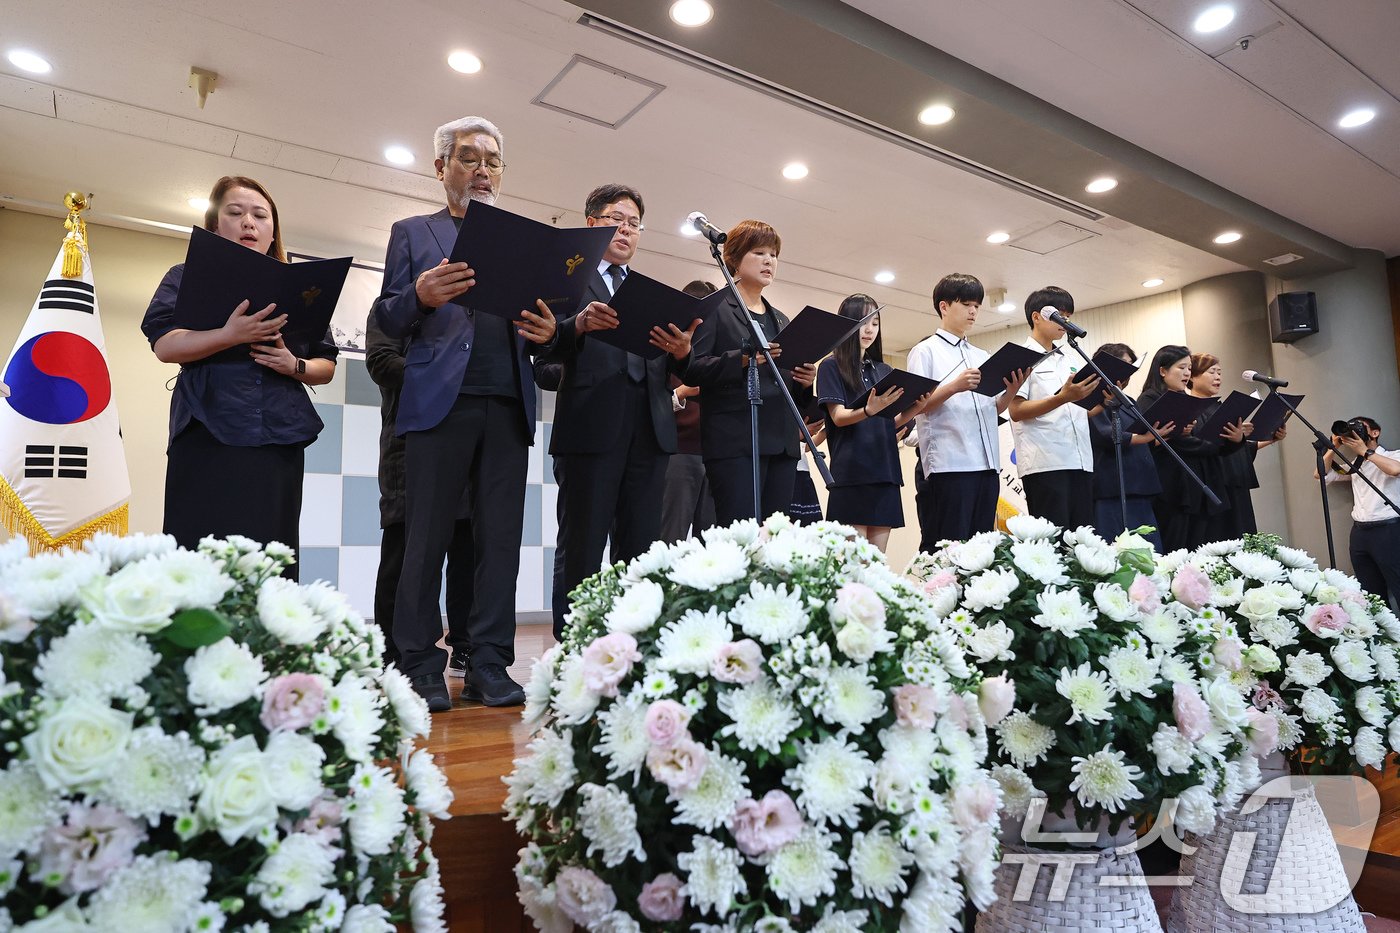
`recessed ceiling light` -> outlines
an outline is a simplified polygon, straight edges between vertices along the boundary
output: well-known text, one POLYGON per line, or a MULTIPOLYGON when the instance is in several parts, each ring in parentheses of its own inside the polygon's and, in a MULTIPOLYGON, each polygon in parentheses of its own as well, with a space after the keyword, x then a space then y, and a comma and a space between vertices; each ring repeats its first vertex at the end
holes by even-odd
POLYGON ((918 114, 918 119, 921 124, 931 126, 945 124, 955 117, 955 111, 949 106, 942 104, 935 104, 925 108, 918 114))
POLYGON ((681 233, 686 236, 696 236, 700 235, 700 230, 687 220, 682 222, 679 229, 681 233))
POLYGON ((895 280, 895 276, 893 272, 888 270, 883 270, 878 272, 874 276, 874 282, 881 284, 890 284, 895 280))
POLYGON ((800 162, 793 162, 784 166, 782 170, 782 175, 786 178, 792 180, 798 180, 804 178, 808 175, 809 171, 807 166, 800 162))
POLYGON ((697 27, 708 23, 713 16, 713 8, 707 0, 677 0, 670 7, 670 18, 679 25, 687 27, 697 27))
POLYGON ((1141 283, 1143 288, 1154 288, 1164 284, 1164 280, 1158 277, 1154 277, 1146 280, 1141 283))
POLYGON ((10 50, 7 56, 12 65, 24 71, 36 74, 47 74, 53 69, 48 61, 33 51, 22 49, 10 50))
POLYGON ((1227 231, 1219 235, 1214 238, 1214 243, 1221 245, 1227 245, 1238 241, 1242 238, 1242 234, 1236 231, 1227 231))
POLYGON ((1343 128, 1355 128, 1366 124, 1372 121, 1376 115, 1375 110, 1368 108, 1360 108, 1349 112, 1340 119, 1338 125, 1343 128))
POLYGON ((187 202, 190 208, 200 212, 206 211, 210 203, 207 198, 199 197, 190 197, 187 202))
POLYGON ((1014 312, 1016 309, 1016 304, 1013 302, 1008 300, 1003 302, 997 306, 997 311, 1004 314, 1014 312))
POLYGON ((1010 238, 1009 232, 998 231, 987 236, 986 241, 992 244, 999 244, 1007 242, 1010 238))
POLYGON ((1235 11, 1232 6, 1223 4, 1208 8, 1199 15, 1194 22, 1194 28, 1197 32, 1204 33, 1215 32, 1228 26, 1235 19, 1235 11))
POLYGON ((394 145, 387 147, 384 151, 384 156, 386 160, 396 165, 406 165, 411 164, 414 160, 414 156, 412 152, 405 147, 398 145, 394 145))
POLYGON ((1118 183, 1115 178, 1105 176, 1093 180, 1086 186, 1085 190, 1090 193, 1103 193, 1112 190, 1117 187, 1118 183))
POLYGON ((468 51, 462 50, 457 50, 450 53, 447 60, 450 67, 457 72, 467 74, 474 74, 482 71, 483 63, 478 56, 468 51))

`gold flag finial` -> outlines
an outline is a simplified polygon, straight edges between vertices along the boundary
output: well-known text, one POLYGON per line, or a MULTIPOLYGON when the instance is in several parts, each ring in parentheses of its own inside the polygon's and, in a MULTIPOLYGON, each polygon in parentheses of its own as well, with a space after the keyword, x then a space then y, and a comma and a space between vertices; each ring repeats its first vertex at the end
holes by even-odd
POLYGON ((85 221, 81 218, 81 213, 90 207, 91 194, 86 195, 76 191, 70 191, 64 197, 64 204, 69 212, 65 224, 66 234, 63 244, 63 259, 61 273, 65 278, 77 278, 81 276, 83 265, 83 254, 87 251, 88 247, 85 221))

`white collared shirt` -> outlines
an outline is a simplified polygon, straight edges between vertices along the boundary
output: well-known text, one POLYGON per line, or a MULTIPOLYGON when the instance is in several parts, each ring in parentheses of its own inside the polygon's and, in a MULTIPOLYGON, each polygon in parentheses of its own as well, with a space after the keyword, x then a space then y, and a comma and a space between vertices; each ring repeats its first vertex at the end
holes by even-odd
MULTIPOLYGON (((1400 517, 1377 493, 1359 477, 1329 469, 1326 482, 1332 483, 1351 480, 1354 504, 1351 515, 1354 521, 1371 522, 1400 517)), ((1400 477, 1393 477, 1386 474, 1368 458, 1361 466, 1358 472, 1370 479, 1392 500, 1400 502, 1400 477)), ((1400 459, 1396 451, 1387 450, 1378 445, 1373 453, 1392 459, 1400 459)), ((1354 457, 1343 449, 1348 461, 1354 461, 1354 457)))
MULTIPOLYGON (((605 258, 598 264, 598 271, 605 285, 609 291, 610 296, 615 294, 616 286, 613 282, 611 277, 607 273, 607 269, 613 264, 605 258)), ((624 279, 630 272, 630 266, 623 265, 624 279)))
MULTIPOLYGON (((926 476, 936 473, 967 472, 999 469, 997 418, 996 400, 969 390, 952 395, 936 410, 917 416, 916 425, 921 463, 926 476)), ((908 371, 940 382, 967 369, 980 367, 990 356, 986 352, 941 328, 935 334, 916 345, 908 354, 908 371)))
MULTIPOLYGON (((1039 417, 1011 422, 1018 472, 1021 477, 1043 472, 1066 470, 1081 470, 1093 473, 1093 455, 1087 411, 1075 403, 1066 403, 1039 417)), ((1059 345, 1036 366, 1017 394, 1021 399, 1036 401, 1054 396, 1078 368, 1059 345)), ((1026 339, 1025 346, 1038 352, 1045 352, 1040 343, 1032 336, 1026 339)))

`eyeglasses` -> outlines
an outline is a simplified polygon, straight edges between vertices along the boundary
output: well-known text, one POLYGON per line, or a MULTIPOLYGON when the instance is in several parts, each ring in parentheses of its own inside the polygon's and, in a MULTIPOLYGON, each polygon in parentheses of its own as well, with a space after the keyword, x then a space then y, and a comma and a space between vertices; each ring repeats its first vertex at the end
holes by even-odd
POLYGON ((472 157, 468 154, 454 156, 455 160, 468 172, 474 172, 483 165, 488 175, 495 177, 501 175, 505 167, 505 163, 498 158, 489 158, 485 161, 472 157))
POLYGON ((593 215, 595 219, 608 221, 617 226, 625 227, 635 232, 642 232, 645 228, 639 217, 632 217, 616 212, 612 213, 593 215))

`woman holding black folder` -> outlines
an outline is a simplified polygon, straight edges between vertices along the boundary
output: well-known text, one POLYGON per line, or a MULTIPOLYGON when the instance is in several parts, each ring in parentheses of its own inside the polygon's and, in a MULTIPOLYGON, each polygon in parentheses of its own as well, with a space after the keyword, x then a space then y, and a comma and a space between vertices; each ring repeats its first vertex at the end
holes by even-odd
MULTIPOLYGON (((1093 492, 1094 496, 1094 528, 1103 538, 1112 540, 1125 530, 1146 526, 1157 528, 1159 524, 1152 505, 1162 490, 1155 459, 1145 445, 1155 445, 1155 438, 1149 433, 1133 434, 1129 419, 1120 415, 1117 449, 1121 454, 1123 489, 1120 497, 1119 478, 1119 453, 1115 453, 1114 432, 1110 406, 1116 404, 1111 396, 1105 396, 1105 402, 1089 415, 1090 438, 1094 456, 1093 492)), ((1129 363, 1137 363, 1137 354, 1127 344, 1111 343, 1097 348, 1095 356, 1107 354, 1129 363)), ((1159 531, 1144 535, 1160 553, 1164 544, 1159 531)), ((1155 425, 1162 437, 1169 437, 1176 427, 1171 423, 1155 425)), ((1128 379, 1118 382, 1119 389, 1126 388, 1128 379)))
MULTIPOLYGON (((695 331, 690 362, 683 381, 701 388, 701 438, 707 478, 714 498, 717 524, 726 525, 740 519, 755 517, 751 457, 750 409, 746 386, 746 369, 755 347, 751 321, 757 323, 772 347, 771 360, 765 354, 759 358, 762 405, 758 407, 760 519, 785 510, 791 504, 798 455, 799 433, 779 389, 767 369, 781 356, 781 346, 772 342, 789 320, 761 294, 775 279, 782 240, 772 226, 757 220, 744 220, 729 231, 723 249, 723 261, 736 280, 743 306, 730 293, 695 331)), ((817 369, 810 364, 782 373, 800 410, 809 400, 817 369)))
MULTIPOLYGON (((280 334, 288 316, 273 305, 252 310, 247 299, 231 310, 226 323, 218 329, 198 331, 175 327, 174 310, 185 271, 183 262, 171 268, 160 284, 140 325, 160 361, 180 364, 171 402, 164 519, 164 530, 185 547, 194 548, 202 537, 240 534, 263 543, 277 541, 297 550, 305 449, 324 427, 303 387, 331 382, 338 352, 329 336, 308 346, 287 347, 280 334)), ((279 218, 272 197, 258 181, 242 176, 225 176, 214 185, 203 222, 207 230, 285 262, 279 218)), ((296 578, 295 565, 287 573, 296 578)))

